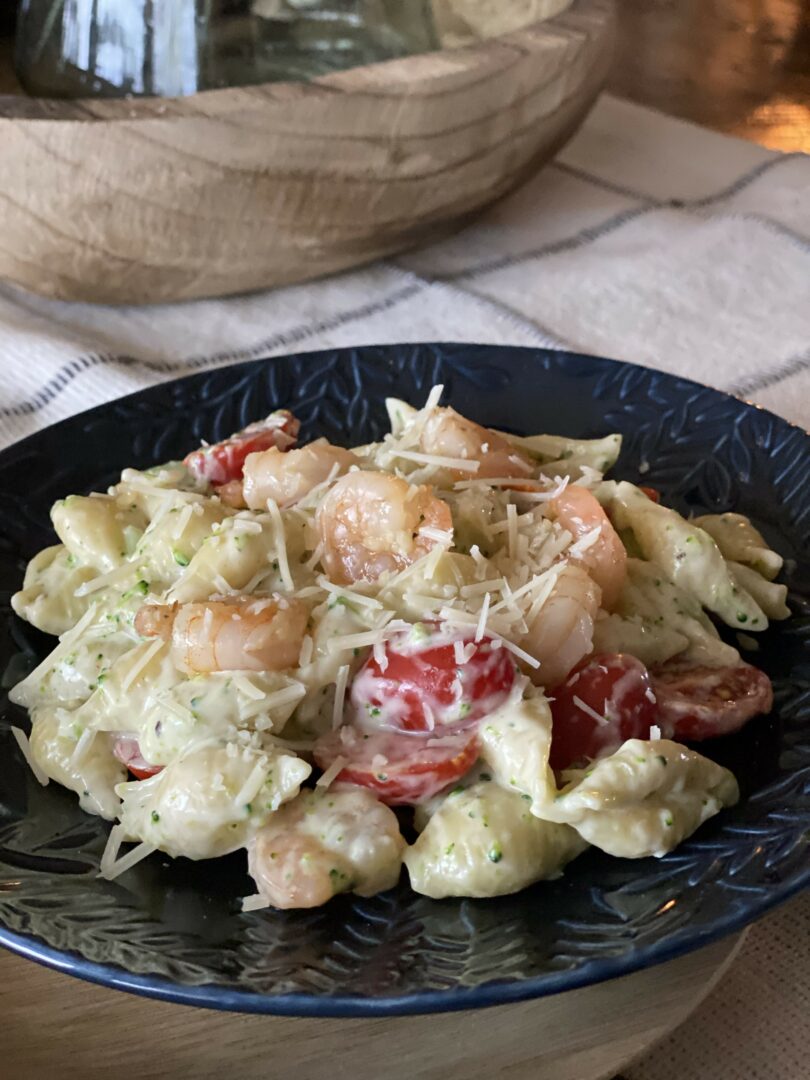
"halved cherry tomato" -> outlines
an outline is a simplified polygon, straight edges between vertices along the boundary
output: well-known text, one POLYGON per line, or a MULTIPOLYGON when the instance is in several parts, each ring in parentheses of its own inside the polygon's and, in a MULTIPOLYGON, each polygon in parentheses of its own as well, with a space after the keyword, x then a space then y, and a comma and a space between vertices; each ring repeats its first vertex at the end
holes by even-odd
POLYGON ((314 757, 320 767, 326 769, 340 757, 347 760, 335 781, 354 784, 374 791, 383 803, 390 805, 416 805, 430 798, 443 788, 457 780, 470 770, 478 757, 478 743, 475 731, 467 729, 448 736, 410 735, 387 732, 365 733, 350 725, 319 739, 314 749, 314 757))
POLYGON ((551 707, 553 722, 550 762, 553 769, 557 771, 609 754, 629 738, 649 738, 650 726, 656 722, 656 706, 650 677, 645 666, 635 657, 625 654, 604 654, 588 658, 576 667, 563 684, 551 692, 551 707))
POLYGON ((162 771, 163 766, 156 766, 149 763, 142 757, 138 741, 134 736, 118 735, 115 740, 113 747, 113 755, 126 766, 129 772, 139 780, 146 779, 162 771))
POLYGON ((281 450, 290 449, 295 443, 301 423, 287 410, 277 410, 261 421, 252 424, 241 431, 218 443, 193 451, 186 456, 184 463, 197 478, 215 485, 223 485, 242 478, 245 459, 249 454, 275 447, 281 450))
POLYGON ((697 741, 737 731, 756 715, 768 713, 773 705, 773 691, 769 677, 762 671, 748 664, 724 668, 689 667, 673 662, 651 672, 658 711, 657 722, 664 737, 697 741))
POLYGON ((381 665, 372 654, 354 678, 350 695, 357 723, 366 730, 382 728, 417 732, 438 731, 443 728, 469 725, 498 708, 508 696, 515 680, 515 666, 507 650, 496 645, 490 637, 484 637, 481 642, 463 641, 463 648, 472 655, 462 663, 458 663, 453 643, 431 645, 437 624, 417 624, 418 632, 405 632, 385 644, 385 660, 381 665))
POLYGON ((645 486, 640 486, 639 490, 643 492, 649 499, 655 503, 660 503, 661 499, 661 494, 657 489, 645 486))

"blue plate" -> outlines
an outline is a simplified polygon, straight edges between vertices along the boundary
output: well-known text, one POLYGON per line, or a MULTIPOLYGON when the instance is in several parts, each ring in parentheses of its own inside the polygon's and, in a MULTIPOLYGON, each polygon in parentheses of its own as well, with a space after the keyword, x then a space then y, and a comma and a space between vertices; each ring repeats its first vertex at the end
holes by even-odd
POLYGON ((75 796, 52 784, 43 790, 31 779, 8 729, 28 720, 3 697, 0 706, 0 942, 22 955, 96 982, 177 1002, 213 1008, 310 1016, 373 1016, 440 1011, 506 1003, 579 987, 670 959, 739 929, 810 882, 810 484, 810 436, 779 418, 695 383, 609 360, 542 350, 460 345, 407 345, 314 353, 234 366, 164 384, 68 419, 15 445, 0 456, 0 586, 4 603, 0 641, 6 687, 51 643, 10 614, 7 597, 20 584, 25 561, 53 539, 47 514, 53 501, 67 493, 105 488, 128 465, 146 466, 181 455, 201 439, 217 440, 280 405, 292 408, 303 422, 302 435, 355 444, 376 438, 386 429, 383 398, 391 393, 419 404, 434 383, 445 383, 447 401, 482 424, 522 432, 549 431, 591 437, 620 430, 626 443, 616 475, 659 487, 667 502, 683 511, 737 510, 749 515, 784 557, 795 618, 768 631, 757 660, 774 679, 777 703, 773 715, 703 749, 736 771, 744 799, 662 860, 618 861, 591 850, 572 864, 563 879, 492 901, 432 901, 412 893, 406 884, 373 899, 342 897, 317 911, 240 914, 238 898, 252 890, 241 854, 207 864, 152 856, 111 884, 96 877, 108 825, 79 811, 75 796))

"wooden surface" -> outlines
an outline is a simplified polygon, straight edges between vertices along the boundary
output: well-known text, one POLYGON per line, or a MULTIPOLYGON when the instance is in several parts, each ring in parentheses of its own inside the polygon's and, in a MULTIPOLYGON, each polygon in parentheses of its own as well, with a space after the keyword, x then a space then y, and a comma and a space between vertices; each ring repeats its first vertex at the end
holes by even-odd
POLYGON ((236 293, 312 278, 375 259, 445 233, 525 179, 574 132, 603 83, 611 60, 612 0, 575 0, 559 15, 500 38, 457 50, 412 57, 332 75, 308 84, 280 84, 210 92, 168 102, 161 99, 54 102, 13 96, 0 100, 0 276, 33 291, 63 299, 140 303, 236 293))
POLYGON ((309 1020, 227 1014, 165 1004, 85 984, 0 951, 0 1076, 13 1080, 107 1080, 120 1072, 130 1080, 222 1080, 447 1080, 602 1080, 613 1075, 686 1018, 722 975, 739 946, 740 938, 730 938, 666 965, 564 995, 480 1011, 380 1020, 309 1020))
POLYGON ((619 14, 617 56, 608 86, 611 91, 667 113, 780 150, 810 152, 810 0, 616 0, 619 14))

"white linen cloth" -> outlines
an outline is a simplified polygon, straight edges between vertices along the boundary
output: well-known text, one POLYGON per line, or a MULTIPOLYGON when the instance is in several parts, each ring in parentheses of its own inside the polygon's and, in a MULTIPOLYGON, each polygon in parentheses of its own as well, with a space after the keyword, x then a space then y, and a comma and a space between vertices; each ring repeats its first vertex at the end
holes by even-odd
MULTIPOLYGON (((556 346, 624 359, 692 377, 753 400, 795 422, 810 428, 810 156, 774 153, 605 95, 576 137, 548 168, 456 237, 408 255, 319 282, 249 296, 144 308, 106 308, 47 301, 0 283, 0 446, 84 408, 189 371, 291 351, 367 343, 437 340, 556 346)), ((627 1080, 800 1080, 810 1074, 810 897, 804 896, 754 927, 739 959, 694 1017, 668 1041, 626 1071, 627 1080)))

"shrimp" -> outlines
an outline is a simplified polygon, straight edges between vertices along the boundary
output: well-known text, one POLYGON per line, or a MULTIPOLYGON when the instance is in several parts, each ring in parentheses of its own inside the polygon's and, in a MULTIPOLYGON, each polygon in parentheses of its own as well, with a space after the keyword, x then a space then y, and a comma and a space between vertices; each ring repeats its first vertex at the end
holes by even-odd
POLYGON ((244 466, 243 494, 246 505, 253 510, 265 509, 268 499, 273 499, 280 507, 285 508, 300 500, 319 484, 325 481, 333 474, 337 476, 345 474, 352 464, 359 464, 359 460, 351 451, 332 445, 325 439, 319 439, 301 448, 283 452, 275 448, 249 455, 244 466))
POLYGON ((627 574, 627 552, 620 538, 601 505, 591 492, 577 485, 570 485, 550 502, 550 508, 558 523, 574 537, 575 542, 598 528, 599 532, 594 542, 580 555, 571 557, 572 561, 583 567, 601 589, 603 606, 609 611, 615 605, 624 586, 627 574))
POLYGON ((277 671, 296 666, 308 619, 308 609, 300 600, 275 598, 242 598, 233 600, 164 605, 148 604, 141 607, 135 617, 134 627, 143 637, 159 637, 171 641, 173 658, 178 668, 189 673, 203 673, 236 670, 259 671, 277 671))
POLYGON ((411 486, 406 480, 383 473, 356 470, 338 480, 321 504, 317 521, 323 549, 322 561, 329 578, 340 584, 350 584, 359 580, 376 581, 384 572, 402 570, 430 551, 437 541, 423 531, 428 528, 452 535, 453 525, 450 509, 445 502, 435 496, 430 486, 411 486))
POLYGON ((530 672, 532 681, 547 688, 559 685, 578 662, 592 651, 593 643, 594 621, 601 601, 601 590, 583 568, 569 564, 562 569, 550 595, 519 644, 540 662, 540 668, 530 672))
POLYGON ((405 846, 396 816, 369 792, 346 787, 302 792, 299 796, 279 809, 248 844, 249 871, 256 883, 260 894, 275 908, 310 908, 322 905, 338 893, 352 891, 362 896, 370 896, 394 886, 399 878, 405 846))
MULTIPOLYGON (((463 417, 450 407, 436 409, 425 423, 421 438, 421 449, 427 453, 446 457, 467 459, 480 464, 475 474, 465 470, 454 470, 453 475, 458 479, 483 478, 526 478, 531 476, 534 466, 528 457, 510 444, 506 438, 463 417)), ((528 488, 537 486, 530 482, 528 488)))

